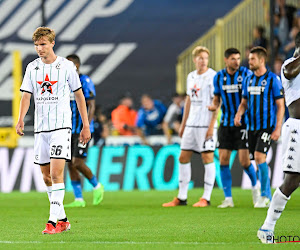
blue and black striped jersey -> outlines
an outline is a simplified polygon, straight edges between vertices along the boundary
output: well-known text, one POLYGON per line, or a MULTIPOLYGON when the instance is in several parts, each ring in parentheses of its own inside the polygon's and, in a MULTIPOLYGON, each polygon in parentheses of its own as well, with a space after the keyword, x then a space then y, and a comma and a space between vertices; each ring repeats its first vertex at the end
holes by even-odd
MULTIPOLYGON (((235 73, 236 74, 231 75, 227 72, 226 68, 219 71, 214 78, 214 95, 217 95, 221 97, 222 103, 221 107, 222 113, 221 120, 221 124, 226 127, 234 127, 234 118, 240 104, 242 97, 242 87, 245 83, 246 77, 252 73, 250 70, 245 67, 241 66, 235 73)), ((244 115, 242 118, 242 123, 244 126, 247 122, 244 115)))
MULTIPOLYGON (((77 133, 75 134, 79 134, 82 128, 82 121, 76 102, 74 95, 74 93, 71 93, 71 99, 70 103, 72 112, 72 134, 77 133)), ((90 78, 86 75, 79 74, 79 78, 82 85, 82 90, 86 101, 90 100, 95 99, 96 94, 95 87, 93 83, 90 78)), ((90 125, 90 130, 92 134, 94 131, 94 124, 93 119, 90 125)))
POLYGON ((243 98, 247 99, 248 108, 249 130, 254 131, 265 129, 275 128, 276 124, 277 115, 277 111, 276 100, 282 98, 283 98, 283 91, 282 84, 280 80, 277 75, 272 72, 268 70, 263 76, 257 77, 254 73, 247 77, 245 85, 243 89, 243 98))

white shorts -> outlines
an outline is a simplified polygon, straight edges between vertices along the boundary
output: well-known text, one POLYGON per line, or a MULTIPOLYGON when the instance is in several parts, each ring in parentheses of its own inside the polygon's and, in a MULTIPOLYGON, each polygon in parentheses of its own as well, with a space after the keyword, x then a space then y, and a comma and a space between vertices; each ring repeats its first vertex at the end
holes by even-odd
POLYGON ((217 138, 217 128, 214 128, 212 140, 209 142, 209 148, 207 148, 208 145, 204 142, 206 142, 206 135, 208 128, 203 128, 187 127, 186 125, 181 141, 181 150, 186 150, 198 152, 198 153, 210 151, 214 151, 216 146, 217 138))
POLYGON ((300 121, 299 119, 289 118, 284 124, 282 128, 282 142, 283 164, 283 171, 286 172, 293 172, 300 173, 300 121))
POLYGON ((41 165, 45 165, 50 163, 50 158, 60 159, 64 159, 70 161, 71 159, 71 130, 68 128, 64 129, 61 129, 49 132, 43 132, 35 134, 34 153, 34 163, 41 165))

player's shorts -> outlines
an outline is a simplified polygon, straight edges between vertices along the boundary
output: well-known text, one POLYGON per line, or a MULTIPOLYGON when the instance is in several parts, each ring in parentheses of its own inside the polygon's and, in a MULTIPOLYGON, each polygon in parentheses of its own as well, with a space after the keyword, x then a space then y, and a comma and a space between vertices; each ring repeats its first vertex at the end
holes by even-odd
POLYGON ((43 132, 34 134, 35 139, 34 146, 34 163, 41 165, 45 165, 50 163, 50 159, 54 158, 55 159, 64 159, 70 162, 71 158, 71 129, 65 128, 66 129, 61 129, 49 132, 43 132))
POLYGON ((283 164, 283 171, 286 172, 291 172, 300 173, 300 121, 299 119, 289 118, 284 124, 282 130, 282 142, 283 164))
POLYGON ((254 158, 254 153, 255 151, 267 154, 272 142, 271 138, 270 138, 274 128, 269 128, 271 129, 263 129, 255 131, 248 131, 248 138, 250 155, 250 159, 253 160, 254 158))
POLYGON ((204 128, 190 127, 186 126, 181 140, 181 150, 185 150, 192 151, 199 153, 203 152, 214 151, 215 149, 217 138, 217 128, 214 128, 213 135, 213 136, 210 140, 206 141, 206 135, 208 128, 204 128))
POLYGON ((248 149, 249 145, 248 144, 248 130, 247 132, 246 126, 236 127, 235 126, 231 127, 227 127, 220 125, 220 126, 218 130, 218 138, 217 147, 220 149, 235 150, 244 149, 248 149))
POLYGON ((77 134, 72 134, 71 145, 71 153, 72 157, 85 158, 87 157, 88 145, 90 143, 88 143, 84 145, 81 142, 80 144, 79 137, 81 135, 77 134))

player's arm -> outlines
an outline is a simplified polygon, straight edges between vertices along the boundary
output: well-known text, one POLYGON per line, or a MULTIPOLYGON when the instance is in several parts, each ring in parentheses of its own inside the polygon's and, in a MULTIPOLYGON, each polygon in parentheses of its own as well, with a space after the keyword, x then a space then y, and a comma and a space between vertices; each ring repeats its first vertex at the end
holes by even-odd
POLYGON ((182 137, 185 127, 187 119, 188 119, 190 108, 191 102, 190 97, 188 94, 185 99, 184 110, 182 121, 179 129, 179 136, 182 137))
POLYGON ((281 132, 282 124, 285 111, 285 109, 284 98, 280 98, 275 101, 276 102, 277 110, 277 117, 276 126, 274 130, 271 135, 271 139, 275 141, 277 141, 279 139, 281 132))
POLYGON ((214 95, 212 103, 209 107, 208 105, 208 110, 211 111, 215 111, 219 109, 221 102, 220 96, 218 95, 214 95))
POLYGON ((88 116, 88 120, 90 124, 92 120, 93 120, 95 111, 95 99, 89 99, 91 100, 87 100, 88 116))
POLYGON ((24 118, 28 111, 30 105, 30 101, 31 97, 32 94, 27 92, 23 92, 20 104, 19 116, 18 121, 16 127, 16 131, 18 135, 23 136, 24 134, 23 129, 24 131, 24 118))
POLYGON ((75 98, 80 115, 82 120, 83 126, 82 130, 80 134, 80 142, 84 145, 91 139, 91 135, 89 127, 89 122, 87 113, 85 97, 84 96, 81 87, 80 89, 74 92, 75 96, 75 98))
POLYGON ((216 110, 212 111, 213 112, 211 120, 206 134, 206 139, 212 138, 213 136, 213 132, 215 125, 215 124, 217 120, 218 114, 220 109, 219 108, 219 104, 218 107, 216 110))
POLYGON ((300 72, 300 56, 298 56, 295 60, 289 63, 283 67, 283 73, 286 79, 290 80, 296 77, 300 72))
POLYGON ((242 100, 240 104, 237 112, 235 116, 234 121, 235 126, 241 126, 241 118, 242 116, 245 112, 247 108, 248 104, 247 105, 247 100, 246 98, 242 98, 242 100))

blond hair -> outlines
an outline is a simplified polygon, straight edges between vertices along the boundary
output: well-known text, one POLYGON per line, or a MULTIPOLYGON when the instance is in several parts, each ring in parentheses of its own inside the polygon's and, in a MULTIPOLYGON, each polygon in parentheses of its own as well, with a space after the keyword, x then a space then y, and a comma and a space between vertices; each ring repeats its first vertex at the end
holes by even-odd
POLYGON ((209 49, 203 46, 198 46, 194 48, 192 52, 193 57, 197 57, 201 52, 206 52, 209 56, 210 54, 209 49))
POLYGON ((45 36, 45 38, 46 36, 51 44, 55 39, 55 33, 53 29, 46 27, 38 27, 33 34, 32 38, 33 42, 35 42, 39 40, 40 39, 45 36))

